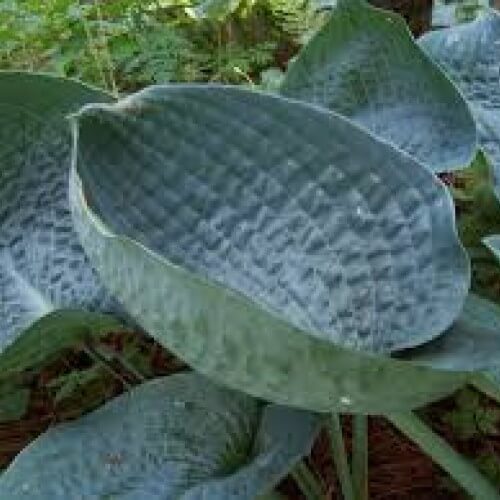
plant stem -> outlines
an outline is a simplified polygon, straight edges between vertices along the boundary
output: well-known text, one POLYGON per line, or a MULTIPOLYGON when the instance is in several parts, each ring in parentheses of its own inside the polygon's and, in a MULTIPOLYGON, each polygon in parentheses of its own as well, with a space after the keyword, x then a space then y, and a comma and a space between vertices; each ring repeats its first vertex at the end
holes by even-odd
POLYGON ((341 487, 344 500, 354 500, 354 496, 350 471, 346 453, 340 420, 339 416, 336 412, 331 415, 331 423, 329 427, 331 444, 332 450, 332 454, 338 477, 341 487))
POLYGON ((303 459, 302 461, 298 463, 292 471, 291 474, 306 499, 307 500, 323 500, 325 497, 322 487, 318 480, 303 459))
POLYGON ((497 402, 500 403, 500 387, 491 380, 485 375, 481 373, 475 374, 470 382, 476 389, 497 402))
POLYGON ((353 449, 352 472, 352 477, 354 490, 357 500, 368 500, 368 417, 364 415, 353 415, 353 449))
POLYGON ((429 428, 422 420, 412 413, 401 413, 391 414, 387 416, 390 422, 411 439, 430 457, 439 465, 469 494, 474 498, 482 500, 499 500, 500 496, 495 488, 471 463, 458 453, 443 439, 429 428))
POLYGON ((83 347, 83 351, 92 359, 96 362, 100 364, 114 377, 118 379, 127 390, 131 390, 132 386, 121 374, 117 372, 104 356, 99 353, 90 343, 86 342, 83 347))

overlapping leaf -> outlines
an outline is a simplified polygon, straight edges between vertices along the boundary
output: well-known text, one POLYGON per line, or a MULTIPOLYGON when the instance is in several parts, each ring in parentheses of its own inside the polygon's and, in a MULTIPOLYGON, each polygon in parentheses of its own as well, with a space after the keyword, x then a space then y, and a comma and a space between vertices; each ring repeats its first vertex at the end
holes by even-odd
POLYGON ((0 478, 0 497, 12 500, 66 500, 72 498, 159 499, 214 499, 251 500, 271 489, 303 455, 308 453, 318 429, 319 419, 313 414, 272 405, 264 406, 256 400, 239 393, 220 388, 197 375, 190 373, 175 375, 145 383, 77 421, 52 428, 23 451, 0 478))
MULTIPOLYGON (((500 181, 500 14, 493 10, 488 10, 474 22, 430 33, 420 39, 420 46, 440 64, 461 89, 469 102, 478 125, 480 144, 492 159, 497 187, 497 193, 500 193, 499 185, 500 181)), ((449 133, 455 133, 453 127, 449 133)))
POLYGON ((458 377, 348 350, 389 351, 422 343, 442 333, 459 314, 469 286, 469 264, 455 232, 452 203, 444 187, 431 173, 404 154, 333 113, 300 102, 240 89, 216 86, 171 86, 151 88, 112 106, 88 106, 75 117, 75 137, 78 141, 70 192, 75 222, 87 252, 107 285, 145 329, 203 373, 266 399, 326 411, 336 408, 371 412, 418 406, 462 383, 458 377))
POLYGON ((408 351, 401 356, 402 359, 407 359, 420 364, 444 370, 458 371, 465 370, 470 372, 479 371, 493 371, 500 368, 500 306, 473 294, 468 297, 460 317, 448 331, 433 341, 408 351))
POLYGON ((34 323, 17 339, 5 349, 0 358, 0 378, 15 379, 17 374, 27 371, 34 371, 55 360, 65 349, 77 347, 112 332, 124 332, 124 326, 117 320, 107 315, 68 310, 59 310, 50 313, 34 323))
POLYGON ((29 327, 4 350, 0 357, 0 421, 13 420, 24 415, 28 407, 30 392, 29 381, 31 376, 43 367, 48 365, 62 355, 66 349, 81 347, 88 342, 90 343, 102 336, 109 333, 124 330, 123 325, 112 317, 95 313, 66 310, 59 310, 47 314, 29 327))
POLYGON ((469 110, 463 98, 449 80, 416 44, 402 18, 397 15, 371 7, 363 0, 341 0, 327 23, 304 48, 290 68, 281 88, 282 94, 318 104, 348 117, 414 156, 436 172, 461 168, 469 163, 475 151, 476 129, 469 110))
POLYGON ((71 140, 66 115, 88 102, 110 101, 106 95, 76 82, 40 75, 17 73, 0 73, 0 300, 0 351, 15 339, 17 335, 41 317, 57 308, 85 308, 107 310, 110 302, 84 255, 72 226, 69 210, 67 188, 70 159, 71 140))

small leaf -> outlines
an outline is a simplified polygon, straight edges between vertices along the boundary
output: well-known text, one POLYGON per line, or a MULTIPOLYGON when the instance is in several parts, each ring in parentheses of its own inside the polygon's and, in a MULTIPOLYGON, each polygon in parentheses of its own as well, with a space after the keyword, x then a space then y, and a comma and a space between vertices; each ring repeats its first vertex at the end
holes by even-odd
MULTIPOLYGON (((26 376, 34 374, 57 359, 67 349, 81 347, 85 341, 98 338, 107 333, 125 330, 120 322, 109 316, 85 312, 60 310, 48 314, 30 326, 0 354, 0 420, 14 420, 23 416, 27 408, 30 391, 26 386, 26 376)), ((64 393, 68 392, 68 385, 64 393)))
POLYGON ((453 197, 460 204, 473 203, 478 191, 486 187, 493 188, 493 171, 489 160, 487 156, 482 150, 478 150, 472 163, 466 168, 458 172, 452 174, 453 183, 452 188, 453 197))
POLYGON ((66 500, 71 498, 162 499, 218 499, 251 500, 272 488, 302 456, 308 453, 318 430, 319 419, 313 414, 276 406, 265 406, 250 397, 218 387, 197 375, 190 373, 175 375, 145 383, 79 420, 52 428, 24 450, 0 478, 0 497, 9 499, 66 500))
POLYGON ((369 412, 418 406, 462 382, 456 375, 416 369, 408 364, 349 350, 384 352, 424 342, 441 334, 459 314, 469 286, 469 262, 456 236, 452 201, 440 180, 409 157, 335 114, 301 102, 229 86, 155 86, 113 105, 92 105, 75 115, 75 138, 78 142, 70 191, 75 223, 87 252, 107 286, 146 330, 197 370, 222 382, 268 400, 326 412, 336 408, 369 412))
POLYGON ((0 352, 26 328, 45 315, 59 308, 84 308, 107 311, 112 310, 111 301, 99 283, 97 277, 85 257, 72 226, 68 203, 68 176, 70 164, 71 139, 66 115, 87 102, 111 101, 109 96, 74 81, 41 75, 3 72, 0 76, 0 153, 2 164, 0 171, 0 228, 0 352))
POLYGON ((2 378, 15 378, 17 374, 21 374, 26 371, 34 371, 56 359, 66 349, 79 346, 87 339, 97 338, 110 332, 123 331, 125 326, 111 316, 94 313, 61 310, 50 313, 30 326, 23 334, 0 354, 0 374, 2 378))
POLYGON ((471 259, 472 269, 472 291, 493 301, 500 302, 500 268, 495 258, 485 246, 490 242, 494 242, 494 238, 490 240, 489 236, 500 232, 500 204, 495 192, 493 181, 493 175, 490 163, 483 153, 479 152, 476 159, 470 167, 454 174, 454 184, 460 188, 452 188, 459 215, 458 226, 460 238, 467 250, 471 259))
POLYGON ((347 117, 412 155, 436 172, 457 169, 469 164, 476 149, 476 127, 465 101, 450 81, 416 44, 403 19, 396 14, 377 9, 360 0, 341 1, 327 23, 303 49, 289 69, 281 89, 284 95, 311 102, 325 107, 347 117))
POLYGON ((439 63, 463 92, 470 105, 478 125, 480 146, 489 154, 493 162, 497 192, 500 196, 500 86, 499 82, 500 74, 500 14, 491 8, 473 22, 427 34, 419 40, 420 46, 439 63))

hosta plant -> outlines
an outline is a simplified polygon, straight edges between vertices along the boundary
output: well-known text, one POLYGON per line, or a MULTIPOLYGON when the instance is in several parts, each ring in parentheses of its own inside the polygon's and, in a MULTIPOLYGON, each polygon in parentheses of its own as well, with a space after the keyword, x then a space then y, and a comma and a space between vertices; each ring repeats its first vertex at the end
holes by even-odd
MULTIPOLYGON (((275 94, 221 85, 173 85, 152 87, 118 101, 76 83, 44 76, 7 73, 0 75, 0 97, 4 106, 0 194, 7 201, 2 210, 1 273, 3 359, 30 346, 23 332, 62 307, 112 312, 144 329, 213 383, 193 374, 177 375, 145 384, 75 423, 52 429, 22 452, 0 479, 0 498, 252 498, 270 489, 309 448, 318 426, 316 413, 328 414, 334 456, 345 499, 366 498, 366 414, 384 415, 419 444, 471 494, 479 498, 498 498, 494 487, 411 412, 473 381, 498 396, 495 379, 500 363, 500 307, 470 292, 470 258, 457 233, 452 195, 436 174, 466 168, 477 155, 476 120, 484 127, 483 115, 436 62, 437 56, 424 39, 419 47, 400 18, 357 0, 340 0, 330 19, 300 53, 275 94), (352 474, 344 452, 338 413, 355 414, 352 474)), ((477 74, 469 68, 467 81, 498 73, 500 57, 494 52, 477 74)), ((487 125, 485 150, 499 137, 494 118, 487 125)), ((474 28, 451 36, 465 39, 474 51, 474 28)), ((493 27, 491 45, 498 48, 493 27)))

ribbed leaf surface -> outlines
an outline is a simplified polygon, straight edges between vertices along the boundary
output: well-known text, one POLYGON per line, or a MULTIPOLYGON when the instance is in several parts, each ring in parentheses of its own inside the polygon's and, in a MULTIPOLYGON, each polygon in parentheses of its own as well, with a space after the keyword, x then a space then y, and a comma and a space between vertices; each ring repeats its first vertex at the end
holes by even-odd
POLYGON ((196 374, 179 374, 145 383, 77 421, 54 427, 24 450, 0 478, 0 497, 11 500, 126 499, 169 500, 220 499, 251 500, 272 488, 302 456, 308 453, 318 429, 319 419, 312 414, 273 405, 265 406, 250 397, 218 387, 196 374))
POLYGON ((75 118, 78 146, 71 186, 71 198, 75 222, 87 252, 106 283, 130 312, 147 330, 199 370, 231 385, 272 400, 322 410, 338 406, 379 412, 381 408, 417 405, 443 391, 453 379, 452 375, 414 372, 413 367, 348 351, 344 348, 381 352, 420 344, 442 333, 460 313, 469 285, 469 263, 456 235, 452 203, 446 190, 432 173, 404 154, 334 114, 300 102, 230 87, 170 86, 152 88, 112 106, 87 106, 75 118))
POLYGON ((0 329, 0 351, 35 321, 57 308, 85 308, 107 310, 109 302, 82 250, 72 226, 68 203, 68 176, 70 164, 71 137, 66 115, 88 102, 110 101, 108 96, 76 82, 40 75, 17 73, 0 73, 0 329))

